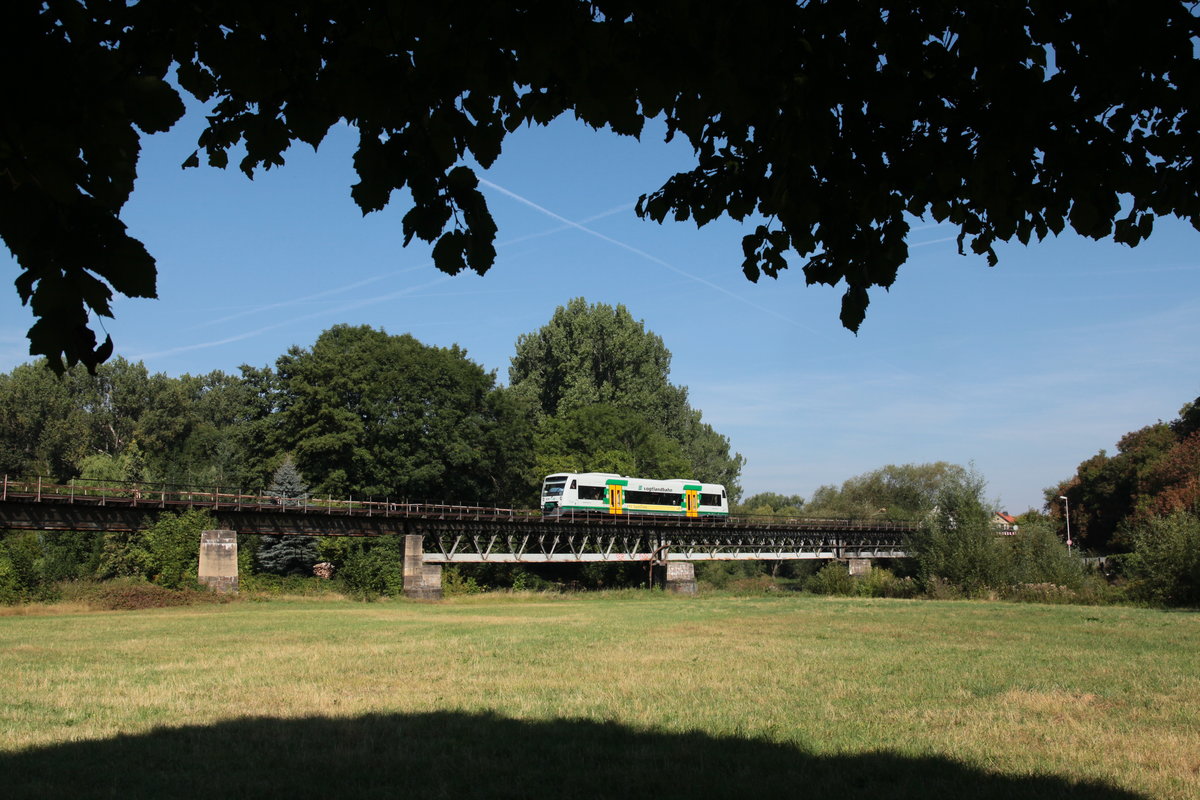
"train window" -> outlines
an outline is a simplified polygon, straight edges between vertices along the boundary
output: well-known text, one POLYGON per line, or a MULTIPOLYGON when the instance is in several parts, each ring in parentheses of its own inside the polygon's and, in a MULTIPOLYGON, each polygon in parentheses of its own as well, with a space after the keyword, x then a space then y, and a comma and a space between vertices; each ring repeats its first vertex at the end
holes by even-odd
POLYGON ((572 480, 570 486, 571 489, 576 489, 577 487, 577 482, 576 480, 572 480))
POLYGON ((700 505, 711 506, 721 506, 721 496, 716 494, 710 494, 702 493, 699 497, 699 501, 700 505))
POLYGON ((678 506, 680 503, 680 497, 678 494, 663 492, 639 491, 625 491, 625 502, 633 504, 662 505, 678 506))
POLYGON ((578 497, 582 500, 603 500, 605 491, 604 487, 598 486, 585 486, 578 486, 578 497))
POLYGON ((544 487, 543 494, 549 496, 555 496, 560 495, 563 493, 565 485, 565 478, 564 480, 553 482, 547 482, 544 487))

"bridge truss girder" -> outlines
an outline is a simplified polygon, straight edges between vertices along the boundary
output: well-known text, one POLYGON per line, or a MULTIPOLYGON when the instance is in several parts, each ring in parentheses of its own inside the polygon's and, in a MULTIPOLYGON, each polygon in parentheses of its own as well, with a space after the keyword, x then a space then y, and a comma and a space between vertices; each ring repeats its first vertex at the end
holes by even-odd
POLYGON ((732 532, 728 530, 672 530, 573 525, 547 530, 504 526, 482 531, 475 525, 450 526, 438 525, 423 530, 425 563, 438 564, 487 563, 597 563, 786 560, 907 557, 901 533, 842 532, 732 532))
POLYGON ((690 519, 679 517, 604 516, 544 517, 539 514, 500 509, 359 503, 289 506, 274 498, 226 497, 217 493, 173 500, 165 494, 100 497, 75 494, 73 487, 37 487, 37 492, 15 493, 6 481, 0 504, 0 528, 52 531, 143 531, 162 511, 201 507, 213 514, 217 527, 245 534, 378 537, 417 534, 423 538, 423 560, 430 564, 482 563, 653 562, 891 558, 907 557, 905 539, 915 526, 882 522, 753 518, 690 519))

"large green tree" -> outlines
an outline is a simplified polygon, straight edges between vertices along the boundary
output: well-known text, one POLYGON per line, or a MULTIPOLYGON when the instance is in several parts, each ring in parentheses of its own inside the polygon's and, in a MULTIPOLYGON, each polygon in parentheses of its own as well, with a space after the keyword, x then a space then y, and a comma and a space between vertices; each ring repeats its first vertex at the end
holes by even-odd
MULTIPOLYGON (((541 465, 582 463, 599 454, 594 446, 565 451, 563 426, 572 420, 591 428, 596 419, 610 415, 609 409, 622 411, 630 419, 615 436, 639 441, 620 462, 613 451, 595 463, 661 465, 663 469, 681 467, 686 474, 649 474, 644 477, 686 477, 725 485, 734 500, 738 495, 742 455, 730 452, 729 440, 702 421, 701 412, 689 405, 687 388, 670 383, 671 354, 660 337, 647 329, 623 305, 590 304, 583 298, 576 298, 557 308, 549 322, 536 331, 519 336, 509 372, 511 390, 534 407, 544 430, 538 441, 541 465), (666 441, 673 442, 679 456, 665 457, 660 447, 630 433, 649 425, 666 441), (587 413, 587 409, 600 405, 606 410, 587 413), (660 454, 650 457, 644 446, 660 454)), ((583 469, 599 470, 594 464, 583 469)))
POLYGON ((947 487, 957 487, 969 481, 970 472, 961 466, 944 462, 920 464, 889 465, 848 479, 839 487, 828 485, 819 487, 805 509, 805 514, 857 518, 881 517, 899 519, 918 519, 929 513, 937 505, 939 497, 947 487))
POLYGON ((561 472, 609 472, 653 478, 668 478, 691 477, 692 469, 681 446, 661 432, 659 428, 638 414, 607 404, 596 404, 569 411, 560 416, 545 418, 535 441, 536 465, 539 475, 561 472))
POLYGON ((80 461, 92 452, 89 445, 91 425, 86 415, 72 396, 68 381, 43 368, 41 362, 17 366, 11 373, 0 375, 0 471, 11 476, 29 477, 43 475, 66 479, 74 475, 80 461))
POLYGON ((495 473, 520 464, 520 457, 490 453, 490 445, 506 439, 500 428, 516 414, 508 404, 488 401, 494 389, 494 376, 466 357, 463 349, 427 346, 409 335, 393 335, 365 326, 338 325, 324 332, 311 348, 294 347, 277 360, 278 402, 277 433, 281 447, 295 453, 297 466, 312 482, 315 493, 470 502, 500 502, 510 499, 493 495, 496 486, 510 487, 515 479, 495 473))
POLYGON ((1176 512, 1200 513, 1200 431, 1197 427, 1197 399, 1181 407, 1179 418, 1169 423, 1160 421, 1127 434, 1118 441, 1116 454, 1112 455, 1103 450, 1082 462, 1073 477, 1046 490, 1046 508, 1065 530, 1064 514, 1069 503, 1072 536, 1091 548, 1106 550, 1128 546, 1132 541, 1122 541, 1122 532, 1176 512), (1065 495, 1068 505, 1060 502, 1065 495))
POLYGON ((257 369, 243 366, 241 375, 216 371, 200 376, 184 375, 179 379, 180 390, 186 398, 192 421, 187 435, 173 459, 176 466, 175 478, 181 482, 234 489, 263 489, 271 474, 268 466, 278 459, 272 446, 270 414, 273 410, 273 371, 268 368, 257 369))
POLYGON ((734 509, 735 513, 757 515, 798 516, 802 514, 802 509, 805 504, 805 499, 799 495, 783 495, 771 492, 762 492, 747 498, 734 509))
POLYGON ((553 416, 598 403, 612 404, 638 412, 660 427, 678 430, 687 409, 687 388, 674 386, 669 380, 671 354, 659 336, 645 329, 644 322, 634 319, 624 305, 590 304, 580 296, 557 308, 548 323, 532 333, 519 335, 509 370, 510 385, 515 392, 529 399, 543 415, 553 416))
POLYGON ((294 141, 317 146, 332 127, 347 122, 359 132, 352 197, 364 212, 382 209, 399 189, 412 203, 403 220, 404 236, 432 242, 435 263, 448 273, 492 267, 496 229, 471 164, 490 168, 515 129, 571 114, 589 125, 636 137, 654 117, 692 146, 696 164, 641 198, 637 212, 648 219, 706 222, 725 216, 757 225, 741 242, 742 269, 750 279, 776 275, 796 257, 809 283, 844 284, 841 319, 852 330, 862 322, 871 287, 890 287, 907 257, 911 214, 957 226, 960 246, 996 262, 995 241, 1040 239, 1070 227, 1082 235, 1135 245, 1150 234, 1156 217, 1179 216, 1200 227, 1197 166, 1200 20, 1191 0, 1145 0, 1136 4, 1087 0, 765 1, 747 4, 630 0, 495 3, 299 0, 284 5, 222 1, 13 0, 5 5, 0 30, 0 78, 6 110, 0 140, 0 235, 20 262, 17 290, 39 319, 30 331, 31 353, 95 366, 113 352, 111 338, 98 345, 87 314, 111 315, 111 295, 155 296, 155 261, 118 216, 134 185, 141 134, 169 129, 184 113, 181 91, 209 104, 208 123, 198 142, 209 164, 223 168, 234 151, 245 174, 281 165, 294 141))
POLYGON ((936 491, 933 508, 923 519, 919 530, 909 537, 909 550, 916 563, 918 576, 927 589, 933 589, 940 582, 946 582, 972 595, 1000 585, 1005 581, 1005 545, 991 525, 992 512, 984 499, 985 481, 977 474, 966 472, 949 477, 936 491))
POLYGON ((180 380, 161 374, 150 374, 141 362, 132 363, 118 357, 90 374, 80 367, 57 377, 37 362, 16 367, 10 374, 0 376, 0 469, 9 474, 43 475, 65 480, 79 475, 87 458, 98 471, 105 471, 100 462, 113 463, 137 450, 144 466, 140 478, 180 479, 187 470, 181 460, 185 442, 191 434, 195 421, 191 402, 180 380))

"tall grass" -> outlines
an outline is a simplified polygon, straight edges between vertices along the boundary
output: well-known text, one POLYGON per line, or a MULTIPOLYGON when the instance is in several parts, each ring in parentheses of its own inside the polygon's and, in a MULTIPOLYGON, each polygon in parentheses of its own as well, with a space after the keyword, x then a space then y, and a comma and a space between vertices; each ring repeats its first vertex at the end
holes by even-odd
POLYGON ((8 796, 177 796, 236 792, 296 796, 391 796, 410 791, 436 796, 741 796, 755 794, 922 797, 1194 797, 1200 794, 1200 617, 1145 609, 903 601, 801 596, 683 598, 630 592, 585 596, 472 596, 440 604, 323 602, 243 603, 151 611, 0 617, 0 769, 8 796))

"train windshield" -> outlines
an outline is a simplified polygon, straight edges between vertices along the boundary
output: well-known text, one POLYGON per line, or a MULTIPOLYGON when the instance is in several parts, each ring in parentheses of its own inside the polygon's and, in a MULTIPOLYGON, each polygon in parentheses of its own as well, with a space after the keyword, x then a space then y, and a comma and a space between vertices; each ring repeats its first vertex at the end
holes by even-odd
POLYGON ((565 476, 553 476, 545 480, 542 492, 543 496, 558 496, 562 495, 567 480, 565 476))

